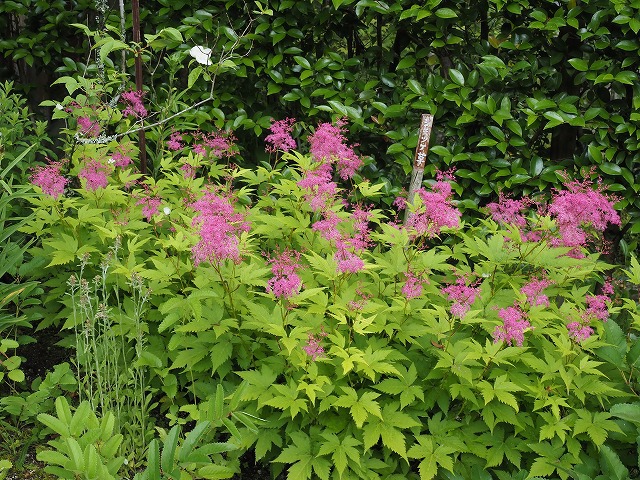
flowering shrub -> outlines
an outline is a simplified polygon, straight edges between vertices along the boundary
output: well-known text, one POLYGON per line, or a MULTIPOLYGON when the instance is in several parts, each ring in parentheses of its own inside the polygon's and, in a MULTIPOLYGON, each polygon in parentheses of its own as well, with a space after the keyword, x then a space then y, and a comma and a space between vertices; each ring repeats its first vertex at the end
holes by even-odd
MULTIPOLYGON (((72 329, 64 285, 83 256, 87 270, 98 264, 117 240, 121 252, 106 276, 106 284, 125 285, 133 272, 149 285, 148 309, 143 319, 144 349, 137 365, 144 367, 154 405, 173 423, 198 422, 217 382, 230 391, 240 386, 247 413, 265 420, 255 427, 249 419, 236 430, 244 448, 253 447, 257 458, 271 461, 275 473, 288 468, 288 478, 472 478, 472 471, 485 471, 494 478, 577 477, 599 471, 590 458, 599 455, 615 455, 621 443, 634 441, 608 411, 615 404, 637 398, 633 367, 626 361, 627 341, 615 318, 612 287, 597 293, 607 266, 582 246, 557 242, 567 216, 559 216, 561 191, 553 198, 548 216, 528 215, 522 205, 501 210, 500 225, 490 219, 476 225, 462 224, 449 181, 442 179, 417 196, 405 226, 392 223, 398 213, 371 208, 366 203, 380 193, 378 186, 364 182, 349 191, 342 178, 357 166, 355 151, 347 145, 340 125, 321 124, 312 136, 311 154, 282 153, 283 169, 262 166, 252 169, 217 167, 208 156, 175 148, 184 140, 175 132, 168 141, 159 179, 139 177, 128 165, 117 171, 95 168, 108 178, 93 191, 90 184, 69 179, 75 187, 73 196, 49 189, 33 200, 34 218, 23 230, 39 236, 42 244, 31 249, 32 260, 23 270, 37 280, 43 260, 49 287, 44 325, 55 323, 72 329)), ((600 228, 616 220, 610 203, 598 203, 602 217, 581 217, 575 228, 600 228)), ((111 315, 127 332, 127 304, 106 299, 120 313, 111 315)), ((290 144, 267 137, 268 149, 286 150, 290 144)), ((91 160, 70 169, 83 177, 91 160)), ((633 301, 624 308, 636 315, 633 301)))

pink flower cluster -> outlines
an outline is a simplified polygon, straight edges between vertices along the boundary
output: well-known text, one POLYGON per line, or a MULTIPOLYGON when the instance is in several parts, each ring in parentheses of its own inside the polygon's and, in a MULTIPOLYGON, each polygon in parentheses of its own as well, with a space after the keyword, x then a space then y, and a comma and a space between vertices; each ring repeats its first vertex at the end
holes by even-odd
POLYGON ((174 132, 170 135, 170 139, 167 142, 167 148, 172 151, 176 151, 180 150, 184 147, 182 134, 178 132, 174 132))
POLYGON ((522 229, 527 226, 527 222, 523 212, 531 203, 531 201, 527 198, 516 200, 509 198, 500 193, 498 202, 489 203, 487 206, 494 221, 502 225, 512 224, 522 229))
POLYGON ((300 252, 290 250, 286 249, 276 257, 268 259, 272 265, 271 269, 274 276, 267 282, 267 292, 271 293, 277 298, 281 298, 288 299, 298 294, 302 286, 302 281, 295 271, 302 267, 299 263, 300 256, 300 252))
POLYGON ((346 129, 342 127, 347 123, 343 120, 338 120, 334 126, 330 123, 320 123, 313 134, 308 137, 308 141, 310 145, 310 154, 319 162, 331 162, 335 163, 340 177, 345 180, 353 177, 358 168, 362 166, 362 161, 353 150, 353 147, 346 144, 347 140, 343 133, 346 129))
MULTIPOLYGON (((209 133, 196 132, 193 136, 195 142, 192 147, 194 153, 204 156, 209 156, 217 158, 232 156, 235 152, 235 138, 231 132, 214 131, 209 133)), ((172 151, 177 151, 185 148, 184 137, 185 133, 177 132, 173 132, 166 144, 168 149, 172 151)))
POLYGON ((321 233, 324 238, 334 244, 337 250, 333 258, 337 263, 337 268, 340 273, 356 273, 360 271, 364 268, 364 261, 356 254, 363 251, 369 246, 370 242, 368 223, 371 214, 367 210, 357 207, 352 214, 353 235, 349 235, 341 231, 338 227, 339 224, 346 223, 346 220, 341 220, 335 212, 331 210, 324 211, 324 219, 314 223, 312 229, 321 233))
POLYGON ((422 296, 424 285, 428 283, 428 280, 410 270, 405 273, 406 280, 402 288, 402 293, 408 300, 422 296))
POLYGON ((467 285, 467 275, 459 275, 455 283, 441 289, 441 293, 447 296, 448 300, 454 302, 450 309, 450 313, 455 317, 462 319, 470 309, 476 298, 479 294, 479 288, 475 282, 470 285, 467 285))
POLYGON ((328 335, 323 331, 316 335, 309 333, 307 342, 303 349, 308 356, 314 361, 318 358, 324 356, 325 351, 320 343, 323 338, 328 335))
POLYGON ((549 214, 556 218, 559 230, 560 238, 554 241, 552 245, 571 247, 575 247, 569 254, 577 258, 585 256, 578 249, 585 245, 590 238, 583 228, 588 226, 601 233, 605 230, 608 224, 620 225, 620 217, 613 207, 613 202, 598 190, 592 190, 590 181, 579 182, 575 181, 565 185, 568 190, 555 193, 552 199, 549 209, 549 214))
POLYGON ((267 135, 265 139, 266 146, 265 149, 267 152, 274 153, 278 151, 288 152, 289 151, 296 148, 296 142, 291 135, 292 128, 296 118, 287 118, 285 119, 276 121, 272 119, 272 123, 270 127, 271 134, 267 135))
POLYGON ((149 222, 153 217, 157 213, 162 201, 160 197, 151 195, 149 195, 139 199, 136 203, 136 205, 142 205, 142 214, 149 222))
POLYGON ((142 101, 143 95, 144 97, 144 92, 140 91, 134 91, 132 90, 127 92, 122 93, 121 98, 125 104, 125 108, 123 111, 123 115, 125 118, 131 116, 138 118, 142 118, 146 117, 148 113, 142 101))
POLYGON ((329 123, 320 123, 315 131, 309 138, 311 156, 319 163, 315 168, 305 172, 302 179, 298 183, 299 187, 306 190, 305 199, 310 205, 313 211, 321 211, 326 209, 334 203, 337 190, 337 186, 333 179, 333 164, 335 164, 339 175, 344 180, 352 178, 358 168, 362 165, 362 161, 355 153, 352 146, 348 146, 343 131, 344 121, 338 121, 335 126, 329 123))
POLYGON ((567 328, 569 332, 569 336, 579 343, 589 338, 595 332, 589 324, 594 320, 599 320, 605 322, 608 320, 609 314, 607 303, 611 300, 608 295, 613 294, 613 288, 610 282, 605 282, 603 289, 603 295, 587 295, 586 298, 587 309, 581 314, 580 321, 575 321, 568 324, 567 328))
POLYGON ((372 295, 358 288, 356 291, 356 295, 360 298, 356 300, 352 300, 348 302, 347 307, 352 311, 361 311, 372 297, 372 295))
POLYGON ((532 306, 538 306, 540 305, 548 307, 549 305, 549 300, 547 296, 541 293, 545 288, 552 284, 550 280, 534 278, 520 289, 519 291, 527 297, 527 302, 532 306))
POLYGON ((78 177, 86 179, 86 190, 94 191, 100 188, 105 188, 108 184, 108 178, 111 170, 108 165, 106 165, 95 159, 92 159, 85 163, 84 167, 78 172, 78 177))
POLYGON ((63 195, 65 186, 69 181, 59 173, 62 168, 62 162, 51 161, 45 166, 38 166, 34 168, 30 179, 33 184, 41 188, 44 193, 56 199, 63 195))
POLYGON ((494 341, 496 343, 502 340, 512 345, 515 343, 518 346, 522 346, 524 339, 524 331, 532 325, 524 318, 525 316, 523 312, 517 307, 512 306, 505 309, 500 309, 498 316, 503 320, 503 324, 496 327, 493 333, 494 341))
POLYGON ((214 191, 208 191, 198 200, 190 205, 197 213, 192 222, 193 226, 197 227, 200 240, 192 249, 192 257, 195 265, 205 262, 218 264, 226 259, 230 259, 238 264, 241 260, 239 246, 239 234, 249 231, 249 225, 245 220, 245 214, 235 212, 233 204, 228 195, 218 194, 214 191))
POLYGON ((423 204, 419 211, 411 213, 407 219, 406 226, 411 232, 411 237, 416 238, 424 235, 430 238, 436 235, 445 227, 455 228, 459 226, 461 214, 459 210, 452 206, 450 201, 451 193, 451 184, 444 181, 439 181, 434 183, 431 193, 422 188, 416 192, 420 197, 423 204))
POLYGON ((78 118, 77 123, 80 134, 87 137, 97 137, 100 133, 100 124, 96 121, 92 121, 89 117, 83 116, 78 118))

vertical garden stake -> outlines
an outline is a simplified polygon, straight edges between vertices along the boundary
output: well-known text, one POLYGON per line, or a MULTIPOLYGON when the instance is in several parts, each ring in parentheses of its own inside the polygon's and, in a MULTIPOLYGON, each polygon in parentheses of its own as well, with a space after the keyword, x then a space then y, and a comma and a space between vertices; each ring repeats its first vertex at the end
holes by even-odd
MULTIPOLYGON (((135 68, 135 76, 136 90, 142 93, 143 89, 142 64, 140 45, 141 43, 140 20, 140 15, 139 0, 132 0, 133 41, 136 45, 135 68)), ((137 131, 139 136, 140 166, 141 174, 146 174, 146 141, 144 128, 137 131)))
POLYGON ((405 215, 405 223, 409 215, 409 205, 413 204, 416 191, 421 187, 426 160, 433 123, 433 115, 427 114, 423 114, 421 118, 421 123, 419 133, 418 142, 414 159, 412 175, 407 200, 407 207, 405 215))

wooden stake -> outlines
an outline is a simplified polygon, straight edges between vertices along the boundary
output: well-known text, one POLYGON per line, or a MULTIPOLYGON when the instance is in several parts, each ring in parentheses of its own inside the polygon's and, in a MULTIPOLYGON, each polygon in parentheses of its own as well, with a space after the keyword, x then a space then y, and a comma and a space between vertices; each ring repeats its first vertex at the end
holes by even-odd
POLYGON ((413 204, 416 191, 421 187, 428 150, 430 137, 433 124, 433 115, 427 114, 423 114, 421 120, 418 142, 414 159, 413 169, 409 189, 407 200, 408 205, 405 214, 405 223, 409 214, 409 205, 413 204))
MULTIPOLYGON (((143 92, 143 83, 142 62, 140 48, 141 41, 140 22, 140 13, 139 0, 132 0, 133 42, 137 45, 137 49, 135 59, 135 75, 136 91, 143 92)), ((140 158, 140 170, 142 174, 146 174, 147 169, 146 144, 145 129, 138 129, 140 158)))

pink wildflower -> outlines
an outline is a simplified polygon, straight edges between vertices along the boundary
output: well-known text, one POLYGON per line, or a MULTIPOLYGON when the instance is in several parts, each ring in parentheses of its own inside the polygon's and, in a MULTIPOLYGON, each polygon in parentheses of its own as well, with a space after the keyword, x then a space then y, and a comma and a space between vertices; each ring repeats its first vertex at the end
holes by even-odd
POLYGON ((524 319, 524 314, 518 307, 508 307, 508 308, 500 310, 498 315, 503 321, 503 325, 496 327, 493 333, 494 341, 496 343, 501 340, 512 345, 514 343, 518 346, 522 346, 524 339, 524 331, 531 326, 529 322, 524 319))
POLYGON ((347 179, 352 178, 357 169, 361 167, 363 162, 355 153, 352 147, 346 145, 346 138, 343 133, 345 130, 342 126, 346 123, 341 120, 334 125, 327 123, 320 123, 314 133, 307 138, 310 145, 310 152, 315 159, 320 162, 331 162, 337 164, 338 173, 342 179, 347 179))
POLYGON ((136 203, 136 205, 142 205, 142 214, 149 222, 153 217, 157 213, 162 201, 160 197, 154 196, 147 196, 139 199, 136 203))
POLYGON ((566 184, 567 191, 558 192, 554 195, 548 212, 556 219, 560 236, 553 244, 562 246, 575 247, 569 255, 580 258, 584 255, 578 249, 585 245, 589 237, 583 228, 588 226, 601 233, 605 230, 608 224, 620 225, 620 217, 613 207, 613 201, 597 190, 593 190, 589 181, 580 182, 576 181, 566 184))
POLYGON ((202 197, 190 206, 197 212, 192 224, 198 228, 198 232, 201 239, 192 249, 193 262, 196 266, 203 262, 218 263, 230 258, 235 263, 240 263, 239 238, 240 233, 249 231, 249 225, 245 220, 245 214, 235 212, 233 204, 227 196, 220 195, 208 190, 202 197))
POLYGON ((271 269, 274 277, 269 280, 267 284, 267 292, 273 293, 276 298, 283 298, 288 299, 298 294, 302 286, 301 280, 295 271, 302 266, 298 263, 300 257, 300 253, 287 249, 276 257, 269 260, 272 265, 271 269))
POLYGON ((355 294, 359 296, 359 300, 352 300, 348 302, 347 306, 349 310, 356 311, 361 311, 372 297, 372 295, 367 293, 358 288, 355 294))
POLYGON ((234 142, 235 138, 231 132, 216 131, 206 134, 199 133, 195 136, 200 139, 202 143, 194 146, 194 151, 203 155, 208 151, 211 156, 218 158, 225 157, 229 157, 233 155, 235 146, 234 142))
POLYGON ((334 255, 334 260, 338 263, 337 268, 340 273, 356 273, 364 269, 365 264, 363 260, 354 253, 348 250, 343 246, 339 245, 337 251, 334 255))
POLYGON ((324 348, 323 348, 320 343, 322 339, 328 335, 323 331, 316 335, 309 333, 307 343, 303 348, 306 354, 311 357, 314 362, 318 357, 323 357, 325 352, 324 348))
POLYGON ((291 135, 291 131, 296 120, 293 118, 285 118, 287 119, 277 121, 273 120, 270 129, 272 133, 265 138, 265 143, 268 145, 264 148, 267 152, 274 153, 280 150, 286 152, 296 148, 296 142, 291 135))
POLYGON ((521 288, 520 292, 527 296, 527 302, 532 306, 536 306, 540 305, 548 307, 549 305, 549 300, 547 296, 542 294, 542 291, 552 283, 551 281, 547 280, 535 278, 521 288))
POLYGON ((79 130, 81 134, 87 137, 97 137, 100 133, 100 126, 97 121, 93 122, 89 117, 83 116, 78 118, 77 123, 79 130))
POLYGON ((197 144, 193 146, 193 152, 200 155, 205 156, 206 154, 206 150, 203 144, 197 144))
POLYGON ((169 150, 176 151, 182 149, 184 145, 183 146, 182 139, 183 141, 182 134, 178 132, 173 132, 170 137, 170 138, 167 142, 167 147, 169 150))
POLYGON ((193 165, 187 164, 185 164, 180 167, 180 169, 183 173, 184 177, 188 179, 192 179, 195 178, 196 173, 196 169, 193 165))
POLYGON ((100 188, 105 188, 108 184, 108 175, 110 171, 109 167, 94 159, 91 160, 86 162, 84 168, 78 173, 78 177, 86 179, 86 190, 94 191, 100 188))
POLYGON ((138 118, 142 118, 146 117, 148 113, 142 101, 143 95, 144 97, 144 92, 140 91, 134 91, 132 90, 127 92, 122 93, 121 97, 124 102, 126 106, 123 112, 123 116, 125 117, 133 116, 138 118))
POLYGON ((451 185, 447 182, 436 182, 432 187, 432 191, 428 192, 423 188, 418 189, 417 192, 421 199, 423 204, 419 210, 410 214, 406 223, 407 227, 412 231, 411 238, 416 238, 425 235, 430 238, 436 235, 445 227, 455 228, 459 226, 461 214, 459 210, 452 206, 449 199, 451 195, 451 185))
POLYGON ((476 298, 479 294, 479 288, 474 284, 467 286, 466 283, 466 276, 460 275, 457 279, 456 283, 448 286, 441 289, 441 293, 447 296, 448 300, 454 302, 450 309, 450 313, 455 317, 462 319, 470 309, 476 298))
POLYGON ((127 155, 126 147, 122 145, 118 145, 117 150, 111 157, 116 168, 117 167, 124 168, 128 166, 132 163, 132 158, 127 155))
POLYGON ((594 332, 593 328, 581 322, 570 322, 567 326, 569 337, 574 339, 576 342, 580 343, 588 339, 594 332))
POLYGON ((33 173, 30 178, 31 182, 35 185, 40 187, 44 193, 56 199, 63 195, 65 186, 69 181, 59 173, 62 168, 62 163, 60 162, 51 161, 45 166, 38 166, 33 169, 33 173))
POLYGON ((428 281, 420 276, 411 271, 405 272, 406 281, 402 288, 402 293, 408 300, 420 297, 423 292, 423 287, 425 283, 428 283, 428 281))
POLYGON ((522 212, 531 204, 529 199, 514 200, 506 197, 500 192, 498 202, 489 203, 487 206, 494 221, 502 225, 512 224, 520 228, 526 227, 527 222, 522 212))
POLYGON ((301 188, 307 190, 305 194, 305 199, 310 205, 312 211, 324 211, 334 202, 337 191, 337 185, 332 180, 332 166, 328 163, 320 163, 315 169, 304 172, 304 177, 296 184, 301 188))
POLYGON ((606 302, 610 300, 608 296, 604 295, 587 295, 586 298, 587 309, 583 315, 583 319, 597 319, 606 322, 609 316, 608 308, 606 302))

